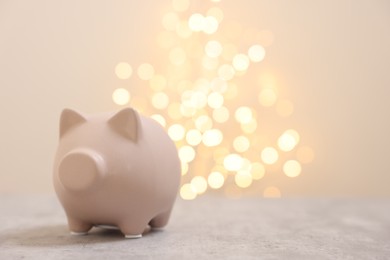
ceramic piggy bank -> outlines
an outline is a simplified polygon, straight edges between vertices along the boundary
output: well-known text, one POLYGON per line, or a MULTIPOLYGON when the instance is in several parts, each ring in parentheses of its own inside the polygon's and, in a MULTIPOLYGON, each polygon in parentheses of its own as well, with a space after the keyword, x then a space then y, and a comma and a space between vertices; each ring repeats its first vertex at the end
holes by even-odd
POLYGON ((149 225, 153 228, 161 228, 167 224, 178 190, 180 179, 180 164, 176 148, 174 144, 160 125, 153 120, 139 114, 131 108, 126 108, 114 114, 83 115, 67 108, 62 112, 60 123, 60 140, 54 163, 54 187, 67 216, 69 228, 72 234, 86 234, 94 226, 104 226, 119 229, 128 238, 141 237, 144 230, 149 225))

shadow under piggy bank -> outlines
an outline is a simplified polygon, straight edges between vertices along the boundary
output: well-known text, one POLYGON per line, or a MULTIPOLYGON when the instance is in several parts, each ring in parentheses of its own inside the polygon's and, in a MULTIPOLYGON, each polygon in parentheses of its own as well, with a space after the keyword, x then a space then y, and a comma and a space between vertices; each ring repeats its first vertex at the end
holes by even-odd
POLYGON ((27 229, 11 231, 8 233, 7 237, 0 238, 4 244, 4 242, 8 245, 20 246, 35 247, 70 246, 68 245, 106 243, 118 241, 130 241, 141 240, 154 234, 162 232, 161 230, 146 228, 142 235, 145 238, 133 239, 126 239, 122 233, 118 230, 95 227, 90 230, 87 235, 70 235, 67 225, 59 225, 55 226, 44 226, 27 229))

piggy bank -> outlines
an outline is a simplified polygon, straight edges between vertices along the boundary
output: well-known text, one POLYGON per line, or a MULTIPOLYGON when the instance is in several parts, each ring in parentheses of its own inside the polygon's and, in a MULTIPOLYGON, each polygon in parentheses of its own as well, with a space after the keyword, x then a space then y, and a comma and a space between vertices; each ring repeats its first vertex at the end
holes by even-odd
POLYGON ((128 238, 135 238, 140 237, 149 224, 151 228, 160 228, 166 225, 176 198, 181 176, 180 163, 176 147, 164 130, 157 122, 141 115, 131 108, 126 108, 116 113, 112 113, 92 115, 84 115, 69 109, 63 110, 60 121, 60 139, 54 162, 54 173, 53 180, 55 190, 67 216, 68 224, 71 233, 76 235, 87 234, 92 227, 101 225, 106 227, 117 228, 128 238))

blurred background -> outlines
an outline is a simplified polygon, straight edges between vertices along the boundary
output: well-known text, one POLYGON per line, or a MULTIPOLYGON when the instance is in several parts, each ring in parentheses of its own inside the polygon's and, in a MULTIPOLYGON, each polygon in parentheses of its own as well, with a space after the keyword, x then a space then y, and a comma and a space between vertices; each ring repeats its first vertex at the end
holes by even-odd
POLYGON ((91 1, 17 1, 0 0, 0 193, 52 193, 52 164, 58 139, 59 116, 63 108, 68 107, 84 113, 93 113, 115 110, 130 106, 160 122, 177 144, 183 168, 183 178, 180 196, 185 199, 193 199, 205 193, 220 193, 233 198, 244 196, 275 197, 307 196, 312 197, 374 197, 390 195, 390 136, 390 75, 390 3, 385 0, 368 1, 336 0, 325 1, 251 0, 235 1, 231 0, 91 1))

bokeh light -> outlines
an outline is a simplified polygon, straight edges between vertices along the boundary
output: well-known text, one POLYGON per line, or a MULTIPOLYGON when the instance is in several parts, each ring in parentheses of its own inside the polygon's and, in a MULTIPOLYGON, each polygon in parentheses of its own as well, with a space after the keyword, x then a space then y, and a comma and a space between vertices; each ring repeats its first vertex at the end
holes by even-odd
POLYGON ((244 136, 239 136, 235 138, 233 142, 233 146, 236 151, 241 153, 246 151, 248 150, 250 146, 250 142, 248 138, 244 136))
POLYGON ((213 189, 218 189, 222 187, 225 181, 225 179, 222 173, 218 172, 212 172, 208 177, 208 182, 209 186, 213 189))
POLYGON ((226 156, 223 163, 224 163, 224 167, 229 171, 237 171, 241 169, 243 161, 242 157, 238 154, 234 154, 234 153, 226 156))
POLYGON ((277 72, 263 61, 269 58, 266 49, 274 43, 275 36, 270 29, 256 28, 231 19, 218 3, 221 0, 210 0, 200 4, 194 0, 171 0, 170 8, 161 13, 161 31, 154 36, 156 47, 152 56, 157 58, 135 65, 136 77, 132 77, 133 67, 126 60, 115 64, 115 74, 119 87, 130 82, 128 90, 122 87, 114 90, 111 98, 117 106, 129 105, 131 98, 131 106, 154 120, 161 125, 176 144, 181 165, 182 181, 180 191, 180 197, 186 200, 192 200, 211 190, 219 190, 230 198, 238 198, 247 194, 260 194, 267 198, 281 198, 283 186, 274 186, 281 173, 284 178, 293 178, 302 175, 302 166, 312 162, 314 158, 314 150, 307 145, 301 145, 307 140, 290 126, 294 109, 294 104, 283 91, 285 87, 277 72), (286 124, 281 124, 279 120, 285 120, 286 124))
POLYGON ((248 53, 249 59, 253 62, 261 62, 265 57, 265 48, 260 45, 254 45, 249 48, 248 53))
POLYGON ((238 122, 242 124, 246 124, 250 122, 251 122, 252 118, 252 112, 250 108, 248 107, 239 107, 235 112, 235 118, 237 121, 238 122))
POLYGON ((275 164, 279 157, 279 155, 276 149, 272 147, 267 147, 263 149, 261 153, 261 158, 264 163, 269 164, 275 164))
POLYGON ((178 154, 181 161, 188 163, 194 160, 195 156, 195 152, 193 148, 190 146, 183 146, 179 148, 178 154))
POLYGON ((300 175, 301 173, 301 166, 299 162, 295 160, 289 160, 285 162, 283 166, 283 172, 284 172, 286 176, 291 177, 296 177, 300 175))
POLYGON ((205 146, 212 147, 219 145, 222 141, 223 140, 223 136, 222 132, 218 129, 209 129, 211 130, 206 130, 203 135, 203 142, 205 146))
POLYGON ((138 77, 143 80, 150 80, 154 75, 155 71, 152 65, 147 63, 144 63, 139 66, 137 70, 138 77))
POLYGON ((205 192, 206 191, 208 186, 207 181, 203 176, 196 176, 191 180, 191 184, 192 188, 197 194, 201 194, 205 192))
POLYGON ((287 130, 279 137, 278 142, 279 149, 286 152, 293 150, 298 143, 299 141, 299 133, 292 129, 288 129, 290 130, 287 130))
POLYGON ((112 97, 113 101, 118 105, 125 105, 129 103, 130 98, 130 94, 126 89, 122 88, 118 88, 113 92, 112 97))
POLYGON ((248 56, 247 56, 243 54, 238 54, 236 55, 235 55, 232 62, 233 66, 236 71, 243 71, 247 70, 249 66, 249 61, 250 63, 248 56))
POLYGON ((115 72, 116 76, 120 79, 127 79, 131 77, 132 73, 132 67, 126 62, 121 62, 117 64, 115 68, 115 72))
POLYGON ((246 171, 239 171, 235 176, 235 182, 237 186, 241 188, 245 188, 249 187, 252 183, 252 177, 250 173, 246 171))
POLYGON ((178 124, 173 124, 175 125, 171 125, 168 129, 168 134, 171 138, 172 140, 177 141, 182 140, 184 138, 185 134, 185 129, 182 125, 178 124))
POLYGON ((188 183, 187 183, 183 185, 180 190, 180 196, 185 200, 192 200, 196 198, 197 194, 192 185, 188 183))

